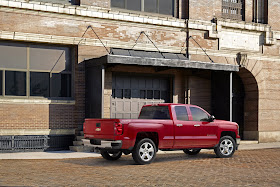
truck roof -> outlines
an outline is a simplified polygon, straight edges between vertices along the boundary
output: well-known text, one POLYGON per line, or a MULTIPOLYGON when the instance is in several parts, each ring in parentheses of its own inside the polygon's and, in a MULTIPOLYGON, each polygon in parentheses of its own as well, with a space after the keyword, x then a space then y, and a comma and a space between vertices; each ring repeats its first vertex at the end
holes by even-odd
POLYGON ((178 105, 182 105, 193 106, 197 106, 195 105, 188 104, 174 103, 160 103, 156 104, 152 104, 144 105, 145 106, 165 106, 178 105))

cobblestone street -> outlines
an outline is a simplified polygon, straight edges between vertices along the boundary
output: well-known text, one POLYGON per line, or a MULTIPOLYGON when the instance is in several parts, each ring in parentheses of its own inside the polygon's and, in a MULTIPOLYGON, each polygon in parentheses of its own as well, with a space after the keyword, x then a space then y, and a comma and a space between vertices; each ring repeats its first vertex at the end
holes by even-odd
POLYGON ((149 165, 136 165, 132 159, 131 155, 123 156, 120 160, 112 162, 107 161, 100 157, 96 158, 69 159, 59 160, 0 160, 0 186, 216 186, 275 186, 280 187, 280 149, 263 149, 261 150, 241 150, 236 152, 233 158, 226 159, 216 158, 214 152, 203 152, 196 156, 188 156, 183 153, 158 154, 154 162, 149 165))

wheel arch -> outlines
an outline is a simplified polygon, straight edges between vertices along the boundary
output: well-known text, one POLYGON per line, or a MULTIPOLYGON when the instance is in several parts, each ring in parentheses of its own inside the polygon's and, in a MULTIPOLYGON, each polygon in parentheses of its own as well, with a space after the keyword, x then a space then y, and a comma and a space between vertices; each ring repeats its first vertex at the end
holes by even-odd
POLYGON ((236 136, 235 132, 231 131, 222 131, 221 134, 220 138, 221 138, 225 136, 229 136, 233 138, 236 143, 236 136))
POLYGON ((136 137, 135 144, 136 146, 137 142, 138 142, 143 139, 146 138, 148 138, 152 140, 156 146, 156 147, 158 151, 159 140, 158 133, 156 132, 138 132, 136 137))

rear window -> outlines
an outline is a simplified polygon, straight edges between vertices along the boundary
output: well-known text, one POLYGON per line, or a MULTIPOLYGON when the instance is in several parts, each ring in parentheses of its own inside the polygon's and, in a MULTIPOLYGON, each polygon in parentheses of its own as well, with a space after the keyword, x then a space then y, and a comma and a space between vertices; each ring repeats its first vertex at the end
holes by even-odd
POLYGON ((148 107, 143 107, 140 113, 139 118, 140 119, 170 119, 169 111, 168 106, 146 106, 148 107))

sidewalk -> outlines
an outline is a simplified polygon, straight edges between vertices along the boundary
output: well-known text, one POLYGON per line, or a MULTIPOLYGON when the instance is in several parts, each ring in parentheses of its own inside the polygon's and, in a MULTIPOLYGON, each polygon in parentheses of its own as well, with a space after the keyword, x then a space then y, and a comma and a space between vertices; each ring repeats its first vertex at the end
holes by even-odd
MULTIPOLYGON (((60 159, 79 158, 100 157, 101 155, 96 153, 86 152, 82 152, 62 151, 51 151, 47 152, 29 152, 9 153, 0 153, 0 160, 3 159, 60 159)), ((244 150, 263 149, 276 148, 280 148, 280 142, 268 143, 255 143, 241 142, 241 145, 239 146, 239 150, 244 150)), ((182 153, 182 151, 178 150, 180 151, 159 151, 158 154, 173 153, 182 153)), ((202 152, 212 151, 214 150, 202 150, 202 152)))

